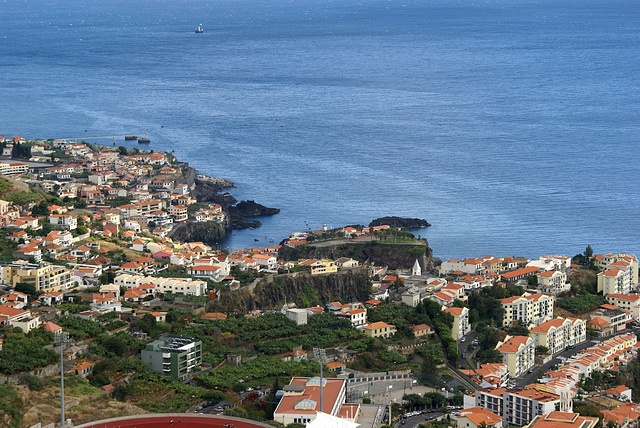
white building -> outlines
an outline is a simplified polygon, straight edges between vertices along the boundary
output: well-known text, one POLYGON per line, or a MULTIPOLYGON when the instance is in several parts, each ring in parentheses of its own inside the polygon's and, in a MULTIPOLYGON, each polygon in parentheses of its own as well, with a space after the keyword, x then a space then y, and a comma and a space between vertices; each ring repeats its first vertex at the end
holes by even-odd
POLYGON ((503 363, 508 365, 511 376, 518 377, 533 367, 535 360, 535 345, 534 341, 531 337, 523 336, 510 336, 508 335, 505 340, 497 344, 496 349, 503 354, 503 363))
POLYGON ((470 332, 469 313, 469 309, 465 307, 463 308, 455 307, 445 308, 445 312, 450 314, 454 317, 454 321, 452 329, 452 337, 457 341, 470 332))

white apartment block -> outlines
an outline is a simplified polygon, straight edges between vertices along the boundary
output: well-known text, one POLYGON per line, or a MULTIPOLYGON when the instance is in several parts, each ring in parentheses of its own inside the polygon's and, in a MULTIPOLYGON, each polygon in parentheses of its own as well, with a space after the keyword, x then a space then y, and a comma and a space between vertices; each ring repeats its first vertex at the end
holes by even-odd
POLYGON ((591 259, 600 270, 604 271, 613 267, 617 267, 614 264, 615 262, 624 261, 628 262, 630 264, 631 272, 631 280, 632 284, 637 285, 639 281, 638 276, 638 271, 639 265, 637 257, 633 254, 622 253, 614 255, 614 254, 609 253, 602 255, 594 255, 591 259))
POLYGON ((163 293, 170 292, 174 294, 180 294, 194 296, 204 296, 207 292, 207 282, 199 280, 193 280, 190 278, 168 278, 146 277, 142 275, 126 274, 121 274, 114 279, 114 283, 120 287, 125 287, 128 289, 133 289, 138 288, 142 285, 147 284, 153 284, 157 292, 163 293))
POLYGON ((508 390, 504 392, 504 412, 503 416, 505 425, 523 426, 539 415, 546 415, 556 410, 556 406, 560 406, 561 397, 555 394, 549 392, 532 389, 526 389, 522 390, 508 390))
POLYGON ((555 354, 564 350, 569 347, 586 341, 586 321, 575 318, 555 318, 539 325, 531 329, 529 336, 534 339, 534 343, 536 347, 541 346, 548 348, 551 354, 555 354))
POLYGON ((469 333, 471 329, 469 321, 469 312, 468 308, 451 307, 444 310, 445 312, 450 314, 454 317, 454 321, 452 329, 452 335, 454 340, 458 341, 465 335, 469 333))
POLYGON ((528 327, 532 325, 538 325, 553 318, 553 308, 556 297, 538 293, 536 294, 526 294, 522 296, 515 296, 500 300, 505 310, 503 321, 503 326, 508 326, 518 321, 523 325, 528 327))
POLYGON ((632 290, 631 279, 631 270, 629 265, 625 270, 617 267, 605 270, 597 275, 597 289, 598 293, 602 292, 603 295, 616 294, 627 294, 632 290))
POLYGON ((439 272, 444 275, 446 275, 456 271, 459 271, 468 274, 477 274, 482 268, 482 264, 484 261, 481 257, 476 259, 470 259, 462 260, 452 259, 442 263, 439 269, 439 272))
POLYGON ((497 344, 496 349, 503 354, 503 363, 508 365, 510 375, 514 377, 518 377, 533 367, 535 360, 535 345, 534 341, 531 337, 523 336, 510 336, 508 335, 505 340, 497 344))
POLYGON ((570 284, 566 283, 567 277, 566 272, 556 271, 546 271, 536 274, 538 278, 538 288, 542 293, 556 296, 559 294, 570 290, 570 284))
POLYGON ((64 214, 57 214, 49 216, 49 221, 51 225, 63 227, 66 229, 72 230, 77 228, 77 218, 73 216, 64 214))

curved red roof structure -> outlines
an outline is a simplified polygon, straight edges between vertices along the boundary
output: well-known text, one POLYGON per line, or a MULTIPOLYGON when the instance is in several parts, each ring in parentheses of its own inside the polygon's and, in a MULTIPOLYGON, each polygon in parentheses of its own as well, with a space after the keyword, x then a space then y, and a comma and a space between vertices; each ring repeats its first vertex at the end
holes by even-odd
POLYGON ((108 419, 97 421, 75 426, 75 428, 226 428, 273 428, 272 426, 262 423, 234 417, 226 416, 175 413, 177 414, 151 414, 139 415, 108 419))

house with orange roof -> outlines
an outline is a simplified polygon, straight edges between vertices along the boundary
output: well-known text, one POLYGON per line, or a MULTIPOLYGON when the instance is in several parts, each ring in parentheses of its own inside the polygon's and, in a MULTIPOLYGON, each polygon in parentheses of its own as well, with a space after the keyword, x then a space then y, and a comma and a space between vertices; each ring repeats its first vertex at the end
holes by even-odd
POLYGON ((24 293, 16 291, 12 291, 11 293, 5 294, 0 296, 0 304, 11 304, 11 306, 18 309, 22 309, 24 307, 28 304, 28 295, 24 293))
POLYGON ((339 312, 337 315, 342 318, 349 320, 352 325, 357 328, 363 326, 367 323, 367 314, 366 309, 362 308, 358 308, 344 312, 339 312))
POLYGON ((80 376, 83 378, 85 378, 91 374, 93 370, 94 364, 90 362, 85 361, 69 369, 69 371, 73 372, 73 374, 80 376))
POLYGON ((534 274, 535 274, 541 270, 538 267, 532 266, 527 267, 515 270, 516 271, 505 272, 501 274, 502 279, 509 283, 513 283, 518 281, 522 279, 525 279, 534 274))
POLYGON ((50 332, 55 333, 62 330, 62 327, 58 326, 58 325, 51 322, 46 322, 43 327, 46 332, 50 332))
POLYGON ((498 342, 495 349, 503 354, 503 363, 508 365, 511 376, 518 377, 533 367, 535 360, 535 342, 531 337, 523 336, 512 336, 508 335, 503 341, 498 342))
POLYGON ((498 428, 502 428, 502 417, 488 410, 481 407, 472 407, 460 411, 460 415, 453 417, 456 427, 465 428, 484 428, 489 427, 498 428))
POLYGON ((367 325, 363 329, 365 336, 373 338, 379 337, 388 338, 396 334, 396 327, 381 321, 367 325))
POLYGON ((341 373, 346 369, 346 365, 342 363, 337 361, 333 361, 325 364, 330 370, 337 374, 341 373))
POLYGON ((455 299, 455 294, 444 291, 440 291, 429 296, 429 298, 444 307, 450 307, 453 303, 455 299))
POLYGON ((606 394, 620 401, 632 401, 632 392, 631 388, 630 388, 625 385, 618 385, 618 386, 604 390, 605 394, 606 394))
POLYGON ((620 428, 637 428, 639 424, 640 414, 640 406, 633 403, 627 403, 610 410, 603 410, 602 412, 604 416, 604 426, 608 426, 608 422, 612 421, 620 428))
POLYGON ((46 292, 38 296, 39 301, 44 304, 50 306, 61 304, 63 300, 63 293, 61 292, 46 292))
POLYGON ((505 386, 509 379, 508 365, 501 363, 487 363, 480 365, 480 367, 474 370, 461 370, 462 373, 468 376, 482 388, 497 388, 505 386))
POLYGON ((38 246, 37 241, 33 241, 28 244, 17 250, 13 251, 12 255, 15 258, 26 260, 32 259, 39 263, 42 259, 42 250, 38 246))
POLYGON ((465 307, 462 308, 458 307, 451 307, 444 309, 444 313, 445 312, 453 316, 454 320, 452 330, 452 336, 454 340, 459 341, 463 337, 470 332, 469 313, 469 309, 465 307))
POLYGON ((30 311, 15 308, 3 305, 0 305, 0 326, 7 327, 20 327, 26 334, 33 329, 37 328, 42 324, 40 318, 32 316, 30 311))
POLYGON ((586 323, 584 320, 575 318, 554 318, 530 329, 529 336, 533 338, 536 347, 543 346, 547 348, 550 354, 555 354, 564 350, 569 347, 586 341, 586 323))
POLYGON ((414 337, 419 338, 433 334, 433 329, 432 331, 431 327, 426 324, 419 324, 421 325, 416 325, 412 326, 412 331, 414 335, 414 337))
POLYGON ((596 417, 592 417, 582 416, 577 413, 555 411, 548 414, 536 416, 530 423, 522 428, 595 428, 600 420, 596 417))
POLYGON ((630 318, 630 314, 618 308, 607 305, 601 305, 601 307, 594 311, 588 313, 589 320, 587 325, 595 330, 599 331, 602 336, 608 335, 622 331, 626 329, 626 324, 630 318))

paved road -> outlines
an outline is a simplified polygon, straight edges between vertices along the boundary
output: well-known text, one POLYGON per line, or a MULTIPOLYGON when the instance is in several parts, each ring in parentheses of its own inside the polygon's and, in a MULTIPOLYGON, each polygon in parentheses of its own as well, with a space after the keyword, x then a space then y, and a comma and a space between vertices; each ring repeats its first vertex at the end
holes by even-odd
POLYGON ((442 413, 425 413, 411 417, 405 419, 399 419, 394 423, 394 428, 416 428, 419 424, 423 424, 426 422, 426 418, 431 417, 431 420, 440 420, 446 416, 442 413), (404 420, 405 422, 403 425, 402 422, 404 420))
POLYGON ((471 360, 477 351, 478 347, 474 347, 474 349, 471 353, 467 351, 468 345, 472 343, 477 337, 477 333, 475 330, 471 330, 468 334, 464 336, 464 342, 460 341, 457 342, 459 352, 460 356, 461 366, 468 366, 463 368, 471 367, 475 368, 474 362, 471 360), (466 358, 461 358, 464 354, 466 358))

